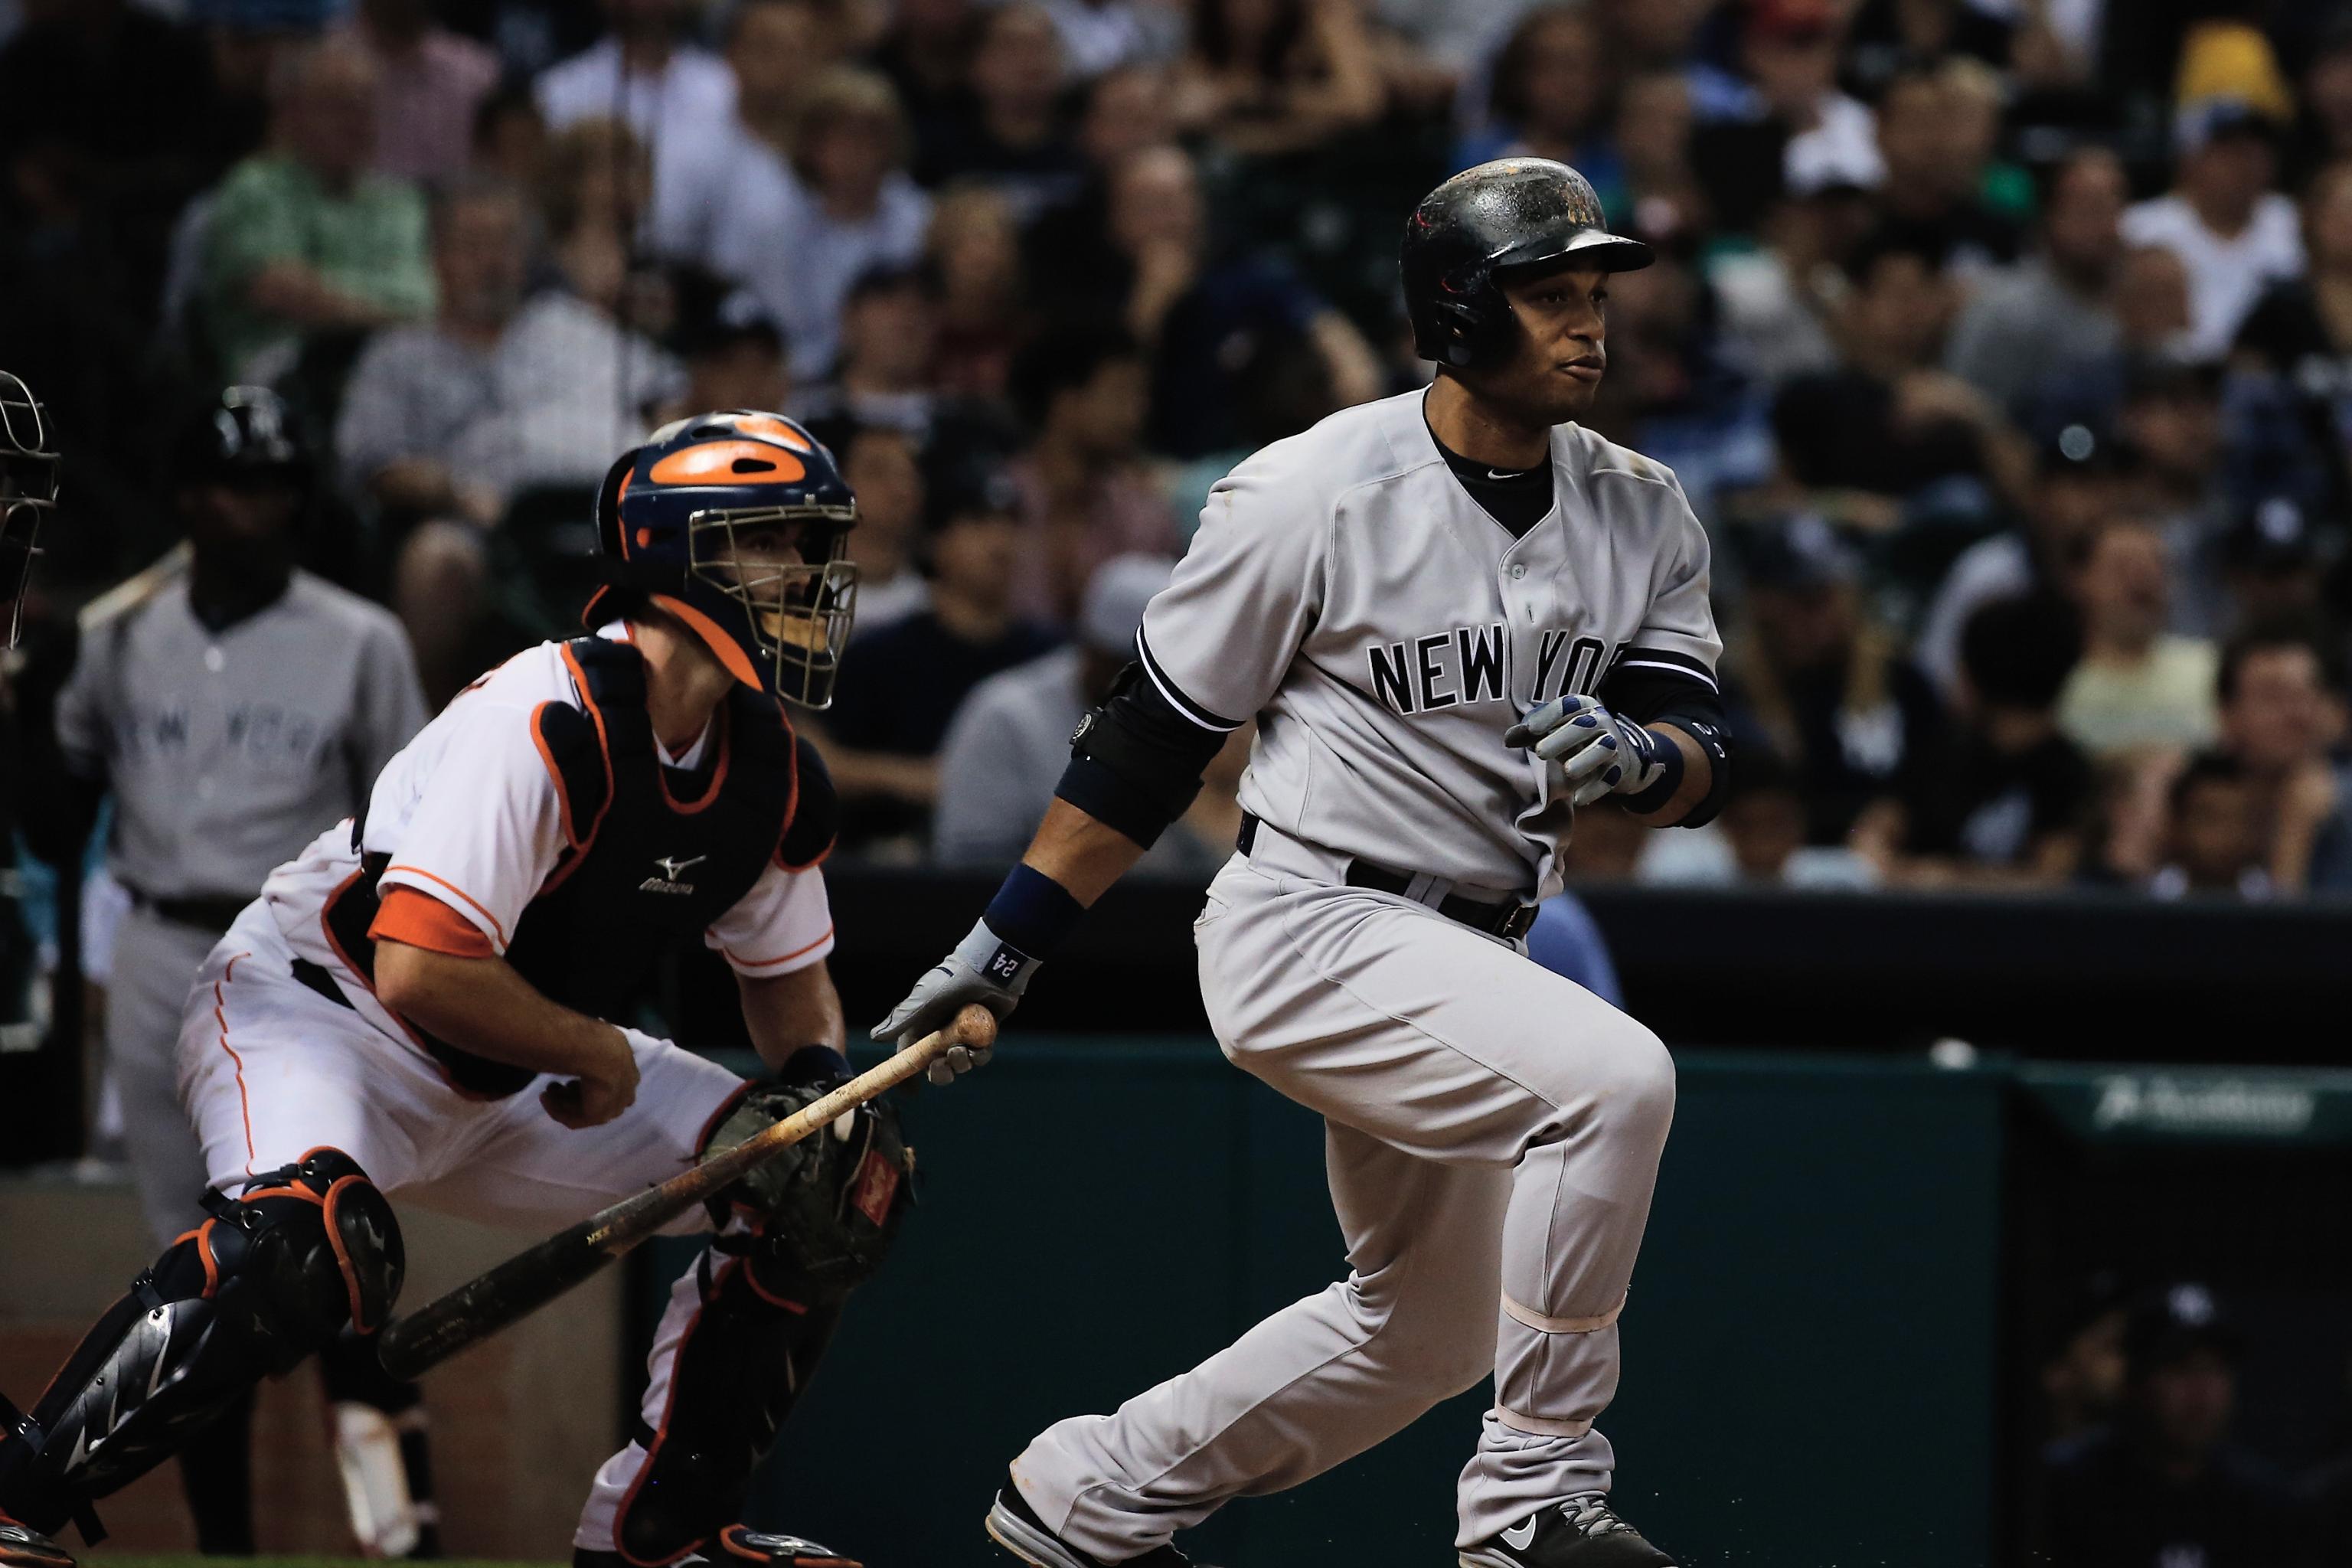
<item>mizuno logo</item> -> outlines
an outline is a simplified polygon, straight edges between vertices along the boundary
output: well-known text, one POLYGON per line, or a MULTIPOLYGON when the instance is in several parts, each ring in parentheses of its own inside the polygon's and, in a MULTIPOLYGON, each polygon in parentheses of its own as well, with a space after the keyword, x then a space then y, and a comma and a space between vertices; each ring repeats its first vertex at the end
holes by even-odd
POLYGON ((691 894, 694 890, 691 885, 681 879, 685 871, 707 859, 707 855, 683 859, 667 857, 656 858, 657 875, 647 879, 640 884, 640 890, 669 894, 691 894))
POLYGON ((1536 1517, 1532 1516, 1520 1525, 1504 1529, 1501 1532, 1501 1539, 1515 1550, 1524 1551, 1530 1545, 1536 1536, 1538 1521, 1536 1517))

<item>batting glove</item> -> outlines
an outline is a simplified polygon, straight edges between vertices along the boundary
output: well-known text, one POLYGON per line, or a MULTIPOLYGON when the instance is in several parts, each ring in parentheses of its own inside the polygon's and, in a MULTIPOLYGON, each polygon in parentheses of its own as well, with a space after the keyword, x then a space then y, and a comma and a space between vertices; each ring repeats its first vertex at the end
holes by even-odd
MULTIPOLYGON (((927 1035, 947 1026, 966 1004, 979 1003, 1001 1021, 1013 1009, 1040 963, 1003 942, 983 921, 977 922, 960 945, 919 980, 908 994, 870 1035, 874 1040, 890 1042, 902 1049, 927 1035)), ((957 1046, 931 1063, 927 1072, 932 1083, 944 1084, 992 1059, 992 1049, 957 1046)))
POLYGON ((1591 696, 1567 694, 1534 709, 1504 733, 1505 744, 1530 749, 1540 760, 1559 764, 1572 791, 1571 804, 1581 808, 1612 793, 1638 795, 1657 783, 1665 768, 1664 749, 1669 743, 1644 728, 1613 713, 1591 696))

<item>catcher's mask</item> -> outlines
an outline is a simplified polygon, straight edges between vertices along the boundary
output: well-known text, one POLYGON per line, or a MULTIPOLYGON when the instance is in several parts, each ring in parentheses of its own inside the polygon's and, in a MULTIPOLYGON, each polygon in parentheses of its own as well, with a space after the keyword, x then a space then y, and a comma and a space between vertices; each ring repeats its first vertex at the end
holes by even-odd
POLYGON ((598 550, 607 583, 586 607, 591 626, 609 612, 614 590, 633 591, 688 626, 738 679, 815 710, 828 707, 852 625, 857 567, 846 558, 846 535, 857 518, 855 499, 830 451, 795 421, 772 413, 730 409, 674 422, 614 463, 600 489, 596 510, 598 550))
POLYGON ((43 518, 55 510, 60 484, 61 461, 52 444, 45 410, 20 377, 0 370, 0 601, 7 605, 6 647, 15 647, 21 620, 23 595, 39 550, 38 536, 43 518))

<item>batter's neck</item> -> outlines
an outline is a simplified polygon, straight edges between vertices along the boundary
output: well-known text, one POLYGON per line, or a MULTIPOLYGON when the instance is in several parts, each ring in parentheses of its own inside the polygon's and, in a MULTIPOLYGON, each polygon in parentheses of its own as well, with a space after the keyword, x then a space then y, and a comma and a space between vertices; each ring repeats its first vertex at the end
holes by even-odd
POLYGON ((1529 425, 1509 417, 1479 398, 1461 382, 1446 374, 1435 377, 1424 399, 1424 416, 1436 440, 1456 455, 1504 469, 1527 469, 1546 462, 1549 454, 1550 426, 1529 425))

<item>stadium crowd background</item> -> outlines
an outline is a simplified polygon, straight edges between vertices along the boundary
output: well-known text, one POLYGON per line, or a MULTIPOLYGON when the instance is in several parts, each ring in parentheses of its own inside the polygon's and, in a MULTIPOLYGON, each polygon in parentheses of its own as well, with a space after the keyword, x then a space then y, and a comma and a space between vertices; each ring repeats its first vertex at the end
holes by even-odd
MULTIPOLYGON (((1600 429, 1675 467, 1710 531, 1744 765, 1719 828, 1646 837, 1619 813, 1590 812, 1571 854, 1580 875, 1842 886, 2096 883, 2259 900, 2352 889, 2352 777, 2343 771, 2352 289, 2352 12, 2314 0, 611 0, 600 8, 550 0, 5 0, 0 18, 0 356, 49 400, 68 462, 70 521, 49 544, 36 628, 155 559, 175 537, 158 421, 226 382, 276 384, 315 434, 311 564, 397 611, 436 703, 506 650, 567 626, 583 587, 583 496, 620 446, 689 407, 775 405, 814 421, 843 455, 864 504, 858 648, 821 732, 853 808, 846 854, 982 865, 1018 854, 1087 694, 1100 687, 1213 479, 1241 454, 1342 405, 1419 384, 1394 289, 1394 238, 1413 197, 1449 170, 1510 151, 1565 158, 1594 178, 1614 222, 1658 246, 1659 265, 1616 279, 1600 429)), ((1204 877, 1229 839, 1236 757, 1160 861, 1204 877)))
MULTIPOLYGON (((848 805, 841 858, 987 868, 1015 858, 1049 795, 1076 717, 1107 686, 1215 479, 1247 451, 1345 405, 1423 384, 1396 294, 1395 242, 1410 205, 1447 172, 1512 152, 1572 162, 1659 264, 1612 279, 1611 367, 1592 424, 1675 468, 1711 536, 1739 761, 1731 804, 1711 829, 1652 835, 1612 806, 1586 812, 1570 853, 1574 878, 1847 889, 2096 885, 2160 899, 2278 900, 2352 892, 2347 675, 2352 564, 2352 5, 2329 0, 0 0, 0 360, 47 401, 68 474, 13 686, 20 702, 68 668, 77 613, 168 557, 183 531, 169 433, 228 384, 274 385, 310 432, 307 563, 397 615, 432 709, 514 647, 570 630, 589 587, 588 496, 614 454, 665 420, 709 406, 776 406, 811 422, 840 454, 861 501, 859 626, 834 710, 811 721, 848 805)), ((2095 1277, 2035 1338, 2037 1436, 2061 1441, 2035 1508, 2062 1562, 2109 1562, 2119 1521, 2178 1504, 2224 1562, 2352 1561, 2352 1461, 2320 1471, 2299 1496, 2229 1443, 2241 1334, 2210 1294, 2185 1281, 2131 1293, 2095 1277), (2104 1436, 2122 1412, 2162 1464, 2126 1463, 2104 1436)), ((1203 881, 1231 847, 1244 736, 1145 869, 1203 881)))

